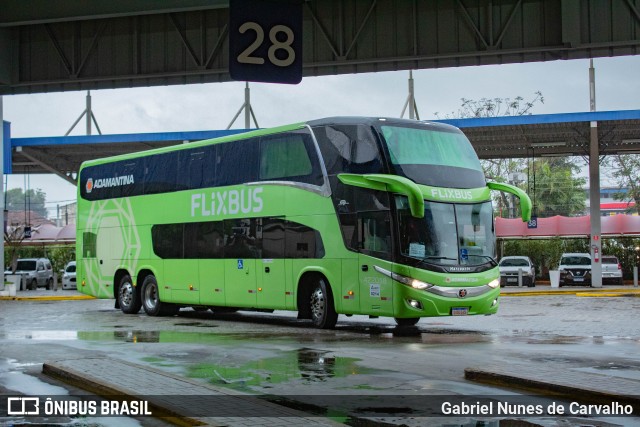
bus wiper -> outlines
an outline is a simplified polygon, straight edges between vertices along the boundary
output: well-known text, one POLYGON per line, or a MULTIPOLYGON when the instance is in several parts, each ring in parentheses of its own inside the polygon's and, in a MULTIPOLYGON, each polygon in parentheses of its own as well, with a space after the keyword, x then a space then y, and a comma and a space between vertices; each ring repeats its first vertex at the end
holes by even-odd
POLYGON ((469 257, 473 256, 474 257, 479 257, 483 258, 488 259, 492 262, 497 264, 497 261, 492 257, 487 255, 469 254, 468 255, 469 257))
POLYGON ((458 261, 457 258, 448 257, 442 256, 426 256, 425 255, 424 260, 430 259, 428 260, 449 260, 458 261))

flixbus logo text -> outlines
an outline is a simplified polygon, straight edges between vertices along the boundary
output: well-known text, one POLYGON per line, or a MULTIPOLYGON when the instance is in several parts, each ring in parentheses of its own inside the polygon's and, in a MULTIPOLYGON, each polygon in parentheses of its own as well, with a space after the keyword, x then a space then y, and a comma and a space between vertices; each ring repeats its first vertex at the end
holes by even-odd
POLYGON ((431 189, 431 194, 433 198, 444 199, 470 200, 472 200, 473 196, 472 192, 468 190, 454 189, 439 189, 433 188, 435 189, 431 189))
POLYGON ((210 193, 200 193, 192 194, 191 199, 191 216, 210 216, 231 215, 241 213, 257 213, 262 211, 263 207, 263 201, 261 195, 263 191, 261 187, 236 190, 214 191, 210 193))

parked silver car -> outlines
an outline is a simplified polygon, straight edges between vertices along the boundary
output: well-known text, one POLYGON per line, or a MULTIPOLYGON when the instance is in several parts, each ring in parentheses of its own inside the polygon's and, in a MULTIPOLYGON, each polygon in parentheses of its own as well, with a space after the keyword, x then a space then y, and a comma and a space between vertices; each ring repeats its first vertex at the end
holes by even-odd
POLYGON ((519 271, 522 270, 522 283, 524 286, 533 287, 535 286, 535 278, 536 274, 535 267, 529 257, 525 256, 507 256, 502 258, 499 264, 500 278, 500 286, 514 285, 518 286, 519 285, 518 281, 519 271))
POLYGON ((24 259, 18 259, 15 273, 13 273, 9 270, 5 271, 5 275, 12 274, 21 275, 26 282, 27 289, 35 290, 38 287, 45 287, 48 289, 53 289, 53 271, 51 263, 48 258, 26 258, 24 259))
POLYGON ((76 280, 76 262, 71 260, 65 267, 64 272, 62 276, 62 289, 77 289, 76 280))
POLYGON ((623 285, 623 276, 622 267, 617 257, 607 255, 602 257, 602 279, 603 283, 618 285, 623 285))

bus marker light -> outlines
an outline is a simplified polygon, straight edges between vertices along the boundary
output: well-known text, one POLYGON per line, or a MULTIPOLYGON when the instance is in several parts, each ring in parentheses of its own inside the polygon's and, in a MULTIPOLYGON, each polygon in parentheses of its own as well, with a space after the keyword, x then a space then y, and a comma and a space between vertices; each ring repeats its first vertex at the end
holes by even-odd
POLYGON ((352 296, 353 294, 354 296, 354 292, 350 290, 349 292, 348 290, 348 295, 352 296))
POLYGON ((260 288, 259 286, 258 291, 261 292, 262 290, 261 286, 260 288))
POLYGON ((86 286, 86 284, 85 280, 82 280, 81 284, 82 286, 86 286))

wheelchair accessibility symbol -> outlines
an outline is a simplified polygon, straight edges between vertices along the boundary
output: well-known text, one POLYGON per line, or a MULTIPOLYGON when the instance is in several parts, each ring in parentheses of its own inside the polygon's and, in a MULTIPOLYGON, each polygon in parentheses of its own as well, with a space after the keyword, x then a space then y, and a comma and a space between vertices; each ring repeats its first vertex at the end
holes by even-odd
POLYGON ((243 261, 242 259, 238 259, 237 262, 237 269, 243 269, 243 261))

